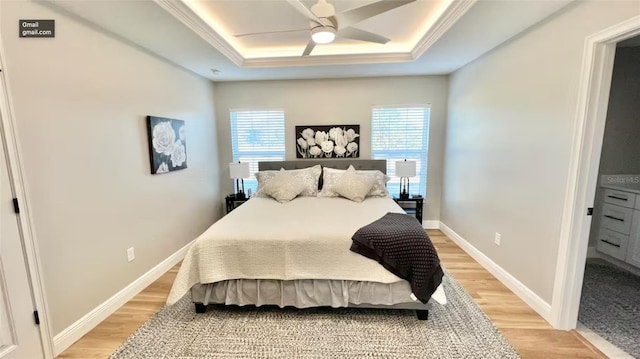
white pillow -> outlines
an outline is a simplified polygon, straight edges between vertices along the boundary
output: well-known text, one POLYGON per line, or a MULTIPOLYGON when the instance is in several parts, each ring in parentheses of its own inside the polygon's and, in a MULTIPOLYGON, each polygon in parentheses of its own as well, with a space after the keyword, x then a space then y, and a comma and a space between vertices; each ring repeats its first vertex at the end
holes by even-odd
MULTIPOLYGON (((320 164, 309 168, 294 170, 284 170, 300 180, 304 183, 304 188, 300 196, 308 196, 315 197, 318 193, 318 186, 319 180, 322 170, 320 164)), ((270 197, 262 190, 266 185, 275 178, 275 177, 280 171, 271 170, 269 171, 260 171, 255 174, 258 184, 256 192, 253 196, 257 197, 270 197)))
POLYGON ((298 178, 288 171, 281 169, 269 183, 263 187, 263 192, 281 203, 288 202, 298 196, 305 188, 304 183, 298 178))
MULTIPOLYGON (((375 179, 374 184, 367 196, 368 197, 389 197, 390 195, 386 188, 386 184, 391 178, 378 170, 357 170, 356 172, 359 174, 371 177, 375 179)), ((342 175, 346 172, 346 170, 342 170, 324 167, 323 170, 323 186, 318 196, 323 197, 335 197, 340 196, 332 188, 340 177, 342 175)))
POLYGON ((362 202, 373 186, 375 182, 375 178, 362 174, 358 174, 353 166, 350 166, 340 177, 332 187, 332 190, 339 194, 341 196, 356 202, 362 202))

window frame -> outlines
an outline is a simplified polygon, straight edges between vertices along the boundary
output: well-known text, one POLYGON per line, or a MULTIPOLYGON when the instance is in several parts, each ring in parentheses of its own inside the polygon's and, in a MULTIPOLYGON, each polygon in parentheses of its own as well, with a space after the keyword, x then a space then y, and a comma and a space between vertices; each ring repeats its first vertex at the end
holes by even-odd
POLYGON ((429 139, 431 120, 431 114, 432 106, 427 102, 422 104, 381 105, 376 105, 371 107, 371 146, 370 151, 372 159, 382 159, 387 160, 387 175, 391 177, 390 181, 387 184, 390 194, 395 197, 398 197, 400 189, 400 178, 395 176, 395 162, 403 160, 416 160, 416 176, 410 179, 410 194, 419 194, 426 198, 428 191, 428 169, 429 139), (423 113, 422 145, 419 149, 404 148, 388 150, 389 149, 376 149, 375 136, 377 135, 375 130, 376 114, 376 110, 407 109, 411 109, 416 108, 421 109, 423 113), (418 180, 416 184, 416 177, 418 180))
MULTIPOLYGON (((257 180, 254 175, 258 170, 258 162, 265 161, 284 161, 286 157, 286 114, 284 108, 231 108, 229 111, 229 119, 231 142, 231 152, 232 162, 236 162, 240 161, 244 163, 248 162, 250 167, 250 177, 244 180, 245 194, 250 190, 254 193, 257 187, 257 180), (246 150, 242 151, 238 149, 238 134, 237 113, 258 113, 260 112, 266 113, 269 112, 280 112, 282 125, 281 131, 282 146, 281 150, 266 151, 262 150, 246 150)), ((263 116, 268 120, 270 116, 263 116)), ((268 129, 267 125, 264 129, 268 129)))

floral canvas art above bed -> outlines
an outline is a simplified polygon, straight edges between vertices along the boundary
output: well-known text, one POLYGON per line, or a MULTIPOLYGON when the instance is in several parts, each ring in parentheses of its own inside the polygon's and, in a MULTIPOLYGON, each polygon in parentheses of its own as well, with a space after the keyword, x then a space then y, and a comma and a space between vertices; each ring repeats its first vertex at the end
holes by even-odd
POLYGON ((186 139, 185 122, 182 120, 171 119, 151 116, 147 116, 147 125, 150 155, 151 173, 156 174, 165 173, 187 168, 186 147, 186 139))
POLYGON ((297 158, 355 158, 359 157, 359 125, 334 125, 332 126, 296 126, 296 140, 297 158))

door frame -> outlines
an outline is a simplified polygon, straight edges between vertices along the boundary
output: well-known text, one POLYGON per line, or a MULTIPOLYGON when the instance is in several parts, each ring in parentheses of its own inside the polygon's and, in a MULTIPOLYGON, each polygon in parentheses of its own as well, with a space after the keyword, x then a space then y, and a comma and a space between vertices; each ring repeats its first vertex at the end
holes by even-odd
POLYGON ((615 54, 616 44, 621 41, 640 34, 640 16, 635 16, 623 22, 587 37, 584 46, 575 123, 562 223, 551 311, 551 324, 558 329, 570 330, 576 328, 588 246, 591 218, 587 216, 587 208, 593 206, 598 178, 598 174, 615 54))
POLYGON ((35 239, 34 223, 29 203, 25 182, 25 172, 21 156, 19 139, 17 135, 17 127, 15 118, 13 114, 13 103, 9 92, 10 86, 6 75, 7 71, 6 62, 4 58, 4 48, 0 37, 0 135, 4 138, 8 162, 7 166, 9 173, 10 185, 14 195, 18 200, 20 209, 18 217, 18 229, 21 237, 25 255, 26 270, 30 280, 30 284, 35 308, 38 312, 40 323, 39 327, 43 351, 46 359, 54 358, 54 351, 52 330, 48 314, 49 312, 43 282, 43 274, 39 252, 35 239))

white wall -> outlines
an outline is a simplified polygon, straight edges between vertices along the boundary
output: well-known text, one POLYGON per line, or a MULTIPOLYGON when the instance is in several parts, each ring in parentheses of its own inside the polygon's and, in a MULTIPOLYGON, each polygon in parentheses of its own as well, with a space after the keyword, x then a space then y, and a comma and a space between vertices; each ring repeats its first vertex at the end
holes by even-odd
POLYGON ((442 221, 547 302, 551 303, 570 152, 577 100, 577 91, 585 37, 640 13, 640 2, 595 1, 575 3, 516 38, 454 73, 451 77, 447 128, 442 211, 442 221), (502 233, 502 244, 499 248, 493 242, 495 232, 502 233))
POLYGON ((108 36, 65 15, 33 2, 2 1, 0 6, 2 27, 1 31, 7 63, 5 73, 8 77, 18 128, 18 137, 26 171, 28 197, 34 216, 36 241, 40 251, 46 291, 54 333, 58 333, 203 232, 219 215, 219 179, 212 83, 108 36), (188 169, 161 175, 151 175, 145 118, 148 114, 186 120, 188 169), (56 35, 54 39, 18 39, 18 19, 56 19, 56 35), (136 250, 136 260, 128 264, 125 250, 133 245, 136 250))
MULTIPOLYGON (((289 161, 295 159, 295 125, 306 125, 359 124, 361 133, 360 142, 360 158, 367 159, 371 158, 370 134, 371 110, 372 105, 431 104, 431 109, 426 203, 424 209, 424 220, 437 220, 440 216, 440 204, 446 110, 448 87, 448 78, 444 76, 421 76, 416 77, 399 77, 377 78, 279 81, 243 82, 225 82, 216 84, 216 117, 218 121, 220 159, 223 164, 232 161, 229 110, 237 108, 282 108, 285 112, 286 157, 289 161)), ((223 181, 223 189, 229 193, 234 192, 231 180, 223 181)))

